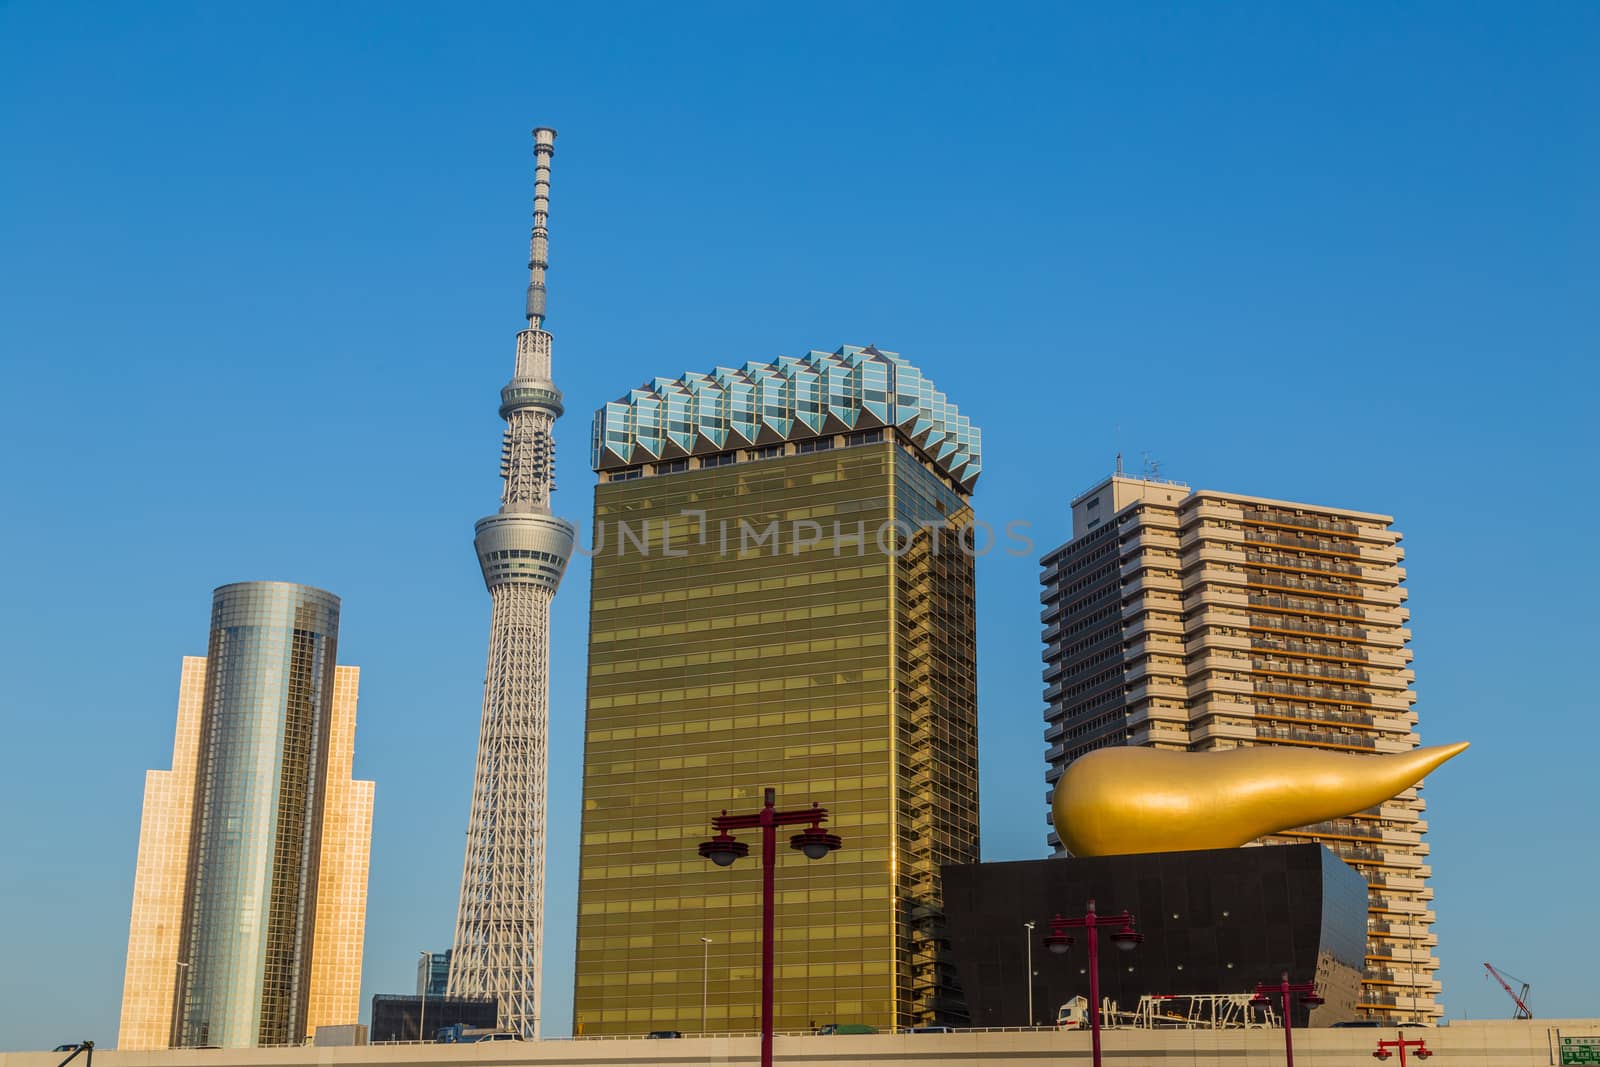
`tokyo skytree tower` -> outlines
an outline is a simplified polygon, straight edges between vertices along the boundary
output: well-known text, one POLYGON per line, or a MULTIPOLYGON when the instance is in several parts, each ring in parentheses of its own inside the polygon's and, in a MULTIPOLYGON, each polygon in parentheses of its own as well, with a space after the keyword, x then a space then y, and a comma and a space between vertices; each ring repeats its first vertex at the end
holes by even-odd
POLYGON ((526 309, 528 328, 518 334, 514 376, 501 391, 500 416, 507 421, 501 452, 502 501, 497 513, 476 522, 475 547, 493 606, 474 787, 448 985, 449 993, 497 999, 500 1026, 530 1039, 538 1036, 542 957, 548 746, 549 607, 572 553, 575 527, 550 513, 549 497, 554 488, 553 424, 563 411, 561 394, 551 379, 552 336, 541 327, 545 314, 549 173, 555 130, 534 129, 535 189, 526 309))

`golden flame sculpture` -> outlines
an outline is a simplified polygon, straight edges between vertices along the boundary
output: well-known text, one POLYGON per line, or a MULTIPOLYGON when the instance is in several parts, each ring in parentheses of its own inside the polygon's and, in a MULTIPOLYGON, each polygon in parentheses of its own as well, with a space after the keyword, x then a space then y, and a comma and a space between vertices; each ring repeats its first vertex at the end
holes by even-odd
POLYGON ((1374 755, 1349 754, 1276 746, 1263 746, 1197 753, 1130 747, 1102 748, 1071 763, 1054 790, 1053 820, 1058 836, 1073 855, 1082 857, 1238 847, 1267 834, 1341 817, 1379 804, 1420 781, 1424 776, 1469 746, 1465 743, 1424 747, 1406 753, 1374 755))

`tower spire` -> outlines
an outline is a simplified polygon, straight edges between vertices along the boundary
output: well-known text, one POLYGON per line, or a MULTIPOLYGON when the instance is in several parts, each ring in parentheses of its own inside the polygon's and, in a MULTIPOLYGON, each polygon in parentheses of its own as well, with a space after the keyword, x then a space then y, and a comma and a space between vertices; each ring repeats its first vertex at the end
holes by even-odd
POLYGON ((493 606, 477 762, 448 988, 450 993, 496 999, 499 1025, 530 1039, 538 1036, 541 979, 548 749, 549 608, 573 550, 575 527, 550 513, 549 497, 554 490, 554 423, 563 411, 561 394, 551 378, 552 336, 543 328, 548 245, 549 171, 556 131, 543 126, 534 130, 535 191, 526 310, 528 326, 518 334, 513 378, 501 389, 500 415, 506 422, 501 454, 502 498, 498 512, 476 523, 475 547, 493 606))
POLYGON ((556 130, 546 127, 533 129, 535 160, 535 182, 533 216, 529 262, 530 279, 527 292, 526 317, 530 329, 539 330, 546 313, 545 273, 548 267, 548 220, 550 163, 553 156, 556 130))

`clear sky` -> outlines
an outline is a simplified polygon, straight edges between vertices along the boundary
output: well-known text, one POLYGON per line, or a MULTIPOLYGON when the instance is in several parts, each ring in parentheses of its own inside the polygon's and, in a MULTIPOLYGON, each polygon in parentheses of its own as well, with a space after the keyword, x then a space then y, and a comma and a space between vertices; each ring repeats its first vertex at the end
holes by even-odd
MULTIPOLYGON (((1486 959, 1532 982, 1539 1015, 1600 1015, 1595 700, 1594 446, 1600 229, 1600 9, 1592 4, 1227 5, 628 5, 576 13, 550 4, 126 5, 12 1, 0 9, 0 1049, 115 1038, 144 771, 169 766, 180 656, 204 653, 211 588, 266 577, 322 585, 345 598, 340 660, 363 667, 357 773, 378 782, 363 993, 411 990, 417 950, 449 945, 461 864, 490 609, 471 547, 472 523, 497 505, 498 390, 510 373, 521 308, 532 173, 529 128, 556 126, 549 322, 569 414, 558 424, 561 514, 589 518, 589 414, 646 378, 849 343, 901 351, 983 428, 986 466, 974 503, 990 521, 1028 520, 1041 550, 1066 538, 1068 501, 1125 455, 1191 485, 1392 513, 1405 534, 1423 740, 1475 742, 1427 786, 1445 1004, 1453 1017, 1502 1016, 1511 1005, 1482 975, 1486 959)), ((991 860, 1043 855, 1045 827, 1037 563, 994 554, 979 566, 983 851, 991 860)), ((546 1027, 569 1027, 588 571, 576 559, 555 604, 546 1027)))

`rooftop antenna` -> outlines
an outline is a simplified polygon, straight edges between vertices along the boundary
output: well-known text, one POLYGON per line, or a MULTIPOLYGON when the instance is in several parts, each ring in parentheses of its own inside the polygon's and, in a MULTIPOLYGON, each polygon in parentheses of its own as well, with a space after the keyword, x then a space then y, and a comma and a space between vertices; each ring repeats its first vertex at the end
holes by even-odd
POLYGON ((1148 451, 1142 451, 1142 464, 1141 477, 1147 480, 1158 480, 1161 462, 1153 458, 1148 451))

